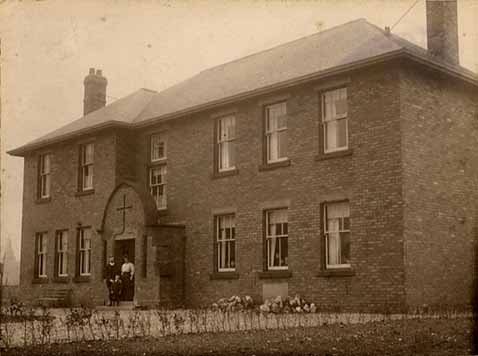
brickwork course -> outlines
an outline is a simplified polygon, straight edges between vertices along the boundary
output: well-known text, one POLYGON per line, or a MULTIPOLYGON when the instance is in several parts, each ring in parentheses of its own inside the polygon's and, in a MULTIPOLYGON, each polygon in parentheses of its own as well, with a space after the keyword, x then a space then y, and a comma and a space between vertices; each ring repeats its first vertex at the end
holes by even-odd
MULTIPOLYGON (((70 289, 74 303, 104 304, 106 296, 102 270, 107 256, 113 254, 120 241, 134 237, 135 303, 147 305, 174 304, 194 307, 208 305, 220 298, 235 295, 250 295, 259 303, 270 290, 286 291, 289 295, 297 294, 327 310, 382 311, 387 310, 404 311, 423 306, 466 306, 471 303, 477 226, 478 152, 475 148, 478 142, 478 81, 475 75, 454 63, 449 63, 361 20, 316 35, 318 42, 338 31, 342 40, 357 29, 402 47, 401 52, 393 48, 368 62, 350 55, 349 64, 336 63, 333 68, 293 82, 277 80, 277 86, 208 101, 186 112, 160 113, 146 117, 169 94, 142 90, 120 102, 95 111, 69 126, 12 152, 25 159, 21 264, 21 286, 25 299, 32 301, 50 289, 70 289), (323 203, 343 200, 350 203, 351 238, 350 269, 326 270, 321 212, 323 203), (347 87, 349 149, 339 154, 324 154, 321 127, 321 94, 337 87, 347 87), (288 271, 266 271, 264 261, 264 214, 267 209, 288 208, 288 271), (285 100, 287 108, 287 161, 277 166, 264 166, 264 105, 285 100), (215 215, 234 212, 236 224, 236 268, 232 274, 215 271, 214 243, 215 215), (236 170, 228 175, 217 175, 215 161, 215 127, 218 117, 233 113, 236 121, 236 170), (166 158, 159 163, 167 165, 167 209, 158 211, 149 192, 150 136, 157 133, 166 139, 166 158), (94 141, 94 190, 88 194, 78 192, 79 145, 94 141), (77 233, 84 225, 93 227, 91 276, 85 279, 77 276, 77 233), (60 280, 54 277, 55 232, 62 229, 69 230, 68 277, 60 280), (38 200, 37 189, 39 154, 51 153, 51 198, 38 200), (35 236, 37 232, 48 232, 47 278, 34 278, 35 236), (128 107, 131 118, 122 117, 123 126, 111 124, 107 116, 119 111, 119 105, 128 107), (123 216, 119 208, 125 202, 130 207, 123 216), (103 118, 103 126, 95 126, 103 118)), ((313 45, 315 36, 289 43, 289 51, 300 46, 300 41, 313 45)), ((205 80, 223 80, 220 69, 212 69, 205 80)), ((285 52, 288 47, 284 46, 266 53, 270 61, 274 51, 285 52)), ((223 66, 246 66, 241 60, 223 66)), ((184 91, 192 90, 186 80, 184 91)), ((171 91, 180 93, 181 85, 171 91)))

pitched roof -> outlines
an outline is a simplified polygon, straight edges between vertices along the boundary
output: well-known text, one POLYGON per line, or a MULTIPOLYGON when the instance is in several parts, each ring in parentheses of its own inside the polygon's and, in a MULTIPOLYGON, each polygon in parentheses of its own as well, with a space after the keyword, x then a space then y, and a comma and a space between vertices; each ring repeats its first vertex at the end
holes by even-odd
POLYGON ((229 62, 203 71, 193 77, 160 92, 153 92, 142 89, 111 104, 21 147, 10 152, 18 155, 45 144, 70 137, 86 131, 110 125, 121 124, 132 127, 146 125, 159 120, 170 118, 242 98, 327 74, 398 55, 408 55, 427 64, 446 71, 478 85, 478 77, 474 73, 463 68, 442 62, 432 56, 424 49, 398 36, 386 32, 363 19, 359 19, 348 23, 229 62))

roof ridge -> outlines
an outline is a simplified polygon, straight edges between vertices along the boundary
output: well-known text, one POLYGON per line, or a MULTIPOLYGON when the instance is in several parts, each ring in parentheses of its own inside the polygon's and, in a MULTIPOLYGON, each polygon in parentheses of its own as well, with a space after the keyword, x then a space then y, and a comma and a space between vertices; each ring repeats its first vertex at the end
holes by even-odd
POLYGON ((322 31, 303 36, 293 40, 276 45, 272 47, 261 50, 239 58, 234 59, 230 61, 208 68, 201 70, 198 74, 208 71, 220 68, 229 64, 243 60, 247 58, 255 56, 275 49, 281 47, 292 44, 292 43, 300 41, 310 37, 323 35, 324 33, 333 31, 350 24, 357 22, 364 22, 369 23, 365 18, 360 18, 358 19, 352 20, 326 29, 322 31))

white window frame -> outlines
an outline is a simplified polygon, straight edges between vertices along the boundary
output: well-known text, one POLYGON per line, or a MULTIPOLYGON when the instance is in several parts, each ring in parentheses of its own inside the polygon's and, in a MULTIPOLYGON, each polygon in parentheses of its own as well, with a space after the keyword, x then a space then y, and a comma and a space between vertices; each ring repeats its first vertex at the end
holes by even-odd
POLYGON ((51 171, 51 154, 47 154, 40 155, 40 166, 39 175, 40 173, 39 182, 39 195, 41 199, 48 198, 50 197, 51 171))
POLYGON ((235 134, 236 128, 236 119, 234 115, 231 115, 219 118, 217 122, 217 163, 218 171, 221 172, 233 170, 236 168, 235 142, 236 138, 235 134), (227 166, 223 166, 226 161, 228 164, 227 166), (228 130, 231 126, 233 130, 228 130))
POLYGON ((37 239, 36 243, 37 265, 37 277, 42 278, 47 278, 47 255, 48 241, 48 237, 47 232, 36 233, 36 239, 37 239))
POLYGON ((58 230, 56 236, 56 269, 58 277, 67 277, 68 275, 68 230, 58 230))
POLYGON ((287 270, 288 268, 289 249, 288 246, 288 208, 277 209, 267 210, 265 213, 265 224, 266 248, 267 270, 287 270), (286 220, 278 223, 282 225, 280 230, 284 230, 284 223, 287 227, 287 233, 277 234, 276 231, 270 233, 269 229, 271 217, 274 214, 280 214, 285 212, 286 220), (281 239, 286 239, 287 245, 287 253, 286 260, 283 265, 281 260, 279 265, 273 265, 274 260, 274 256, 272 256, 272 246, 278 246, 278 252, 280 257, 282 252, 281 250, 282 246, 281 239))
POLYGON ((81 162, 80 161, 81 187, 82 191, 92 190, 94 187, 94 154, 95 150, 94 143, 87 143, 81 145, 81 152, 80 156, 81 162))
POLYGON ((163 210, 167 208, 167 177, 167 165, 156 165, 158 166, 151 167, 149 171, 149 178, 150 192, 154 199, 158 210, 163 210), (161 181, 154 180, 153 177, 154 177, 153 172, 157 171, 158 169, 161 173, 159 176, 161 177, 161 181), (162 194, 160 194, 161 190, 162 186, 162 194))
POLYGON ((236 269, 236 249, 235 228, 236 224, 235 219, 235 214, 226 214, 224 215, 217 215, 215 220, 216 222, 216 248, 217 256, 216 267, 218 272, 234 272, 236 269), (227 235, 227 230, 229 230, 229 238, 227 235), (229 267, 220 267, 223 265, 227 266, 229 267), (234 253, 230 253, 232 249, 234 253))
POLYGON ((78 264, 79 270, 79 276, 91 276, 91 268, 92 246, 92 228, 81 228, 79 231, 79 241, 78 245, 79 251, 78 250, 79 266, 78 264))
POLYGON ((342 246, 341 233, 348 233, 350 238, 350 205, 348 201, 341 201, 339 202, 335 202, 325 203, 323 211, 324 215, 323 219, 324 223, 325 252, 326 268, 330 269, 343 268, 350 268, 352 264, 348 263, 341 263, 341 248, 342 246), (334 219, 338 220, 338 230, 329 230, 329 220, 333 220, 328 218, 328 208, 334 205, 338 205, 341 204, 347 204, 348 214, 344 214, 343 216, 334 218, 334 219), (337 241, 336 246, 336 257, 339 262, 338 264, 329 264, 329 239, 331 234, 336 234, 337 241), (344 222, 345 218, 349 218, 349 225, 348 229, 345 228, 345 224, 344 222))
POLYGON ((167 156, 167 150, 166 152, 167 147, 166 140, 163 135, 159 134, 152 134, 150 137, 150 156, 151 162, 157 162, 163 160, 165 160, 167 156), (160 151, 159 147, 160 147, 162 146, 163 155, 161 157, 159 151, 160 151))
POLYGON ((287 139, 288 141, 287 132, 287 101, 277 103, 268 105, 265 106, 265 127, 266 161, 268 164, 287 160, 288 158, 287 153, 284 157, 279 157, 280 146, 279 139, 282 133, 286 142, 286 152, 287 150, 287 139), (284 113, 280 115, 273 118, 270 115, 271 110, 275 109, 280 107, 284 113), (280 118, 284 119, 283 125, 280 125, 280 118), (277 157, 271 157, 274 151, 277 157), (275 148, 273 149, 272 145, 275 145, 275 148))
POLYGON ((338 99, 344 99, 348 105, 347 88, 345 87, 332 90, 322 93, 322 121, 323 141, 323 145, 324 153, 328 153, 347 150, 349 147, 349 139, 348 116, 348 108, 345 113, 341 114, 336 113, 335 101, 338 99), (345 146, 341 147, 337 147, 327 148, 328 141, 327 140, 328 125, 332 124, 337 123, 342 120, 345 120, 345 130, 346 142, 345 146), (332 100, 331 109, 332 112, 330 116, 327 116, 327 112, 326 108, 328 100, 332 100))

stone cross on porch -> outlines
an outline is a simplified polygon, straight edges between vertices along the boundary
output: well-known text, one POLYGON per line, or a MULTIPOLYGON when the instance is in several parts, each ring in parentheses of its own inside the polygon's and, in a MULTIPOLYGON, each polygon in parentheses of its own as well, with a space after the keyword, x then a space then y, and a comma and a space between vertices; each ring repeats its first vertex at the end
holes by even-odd
POLYGON ((122 206, 117 208, 116 210, 118 211, 122 211, 122 220, 123 224, 121 232, 120 232, 116 235, 122 235, 120 234, 124 233, 126 226, 126 210, 131 209, 134 207, 132 206, 127 206, 126 203, 126 194, 124 194, 123 197, 123 204, 122 206))

